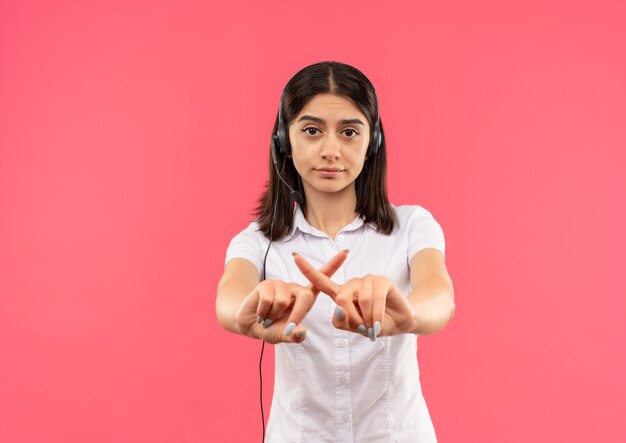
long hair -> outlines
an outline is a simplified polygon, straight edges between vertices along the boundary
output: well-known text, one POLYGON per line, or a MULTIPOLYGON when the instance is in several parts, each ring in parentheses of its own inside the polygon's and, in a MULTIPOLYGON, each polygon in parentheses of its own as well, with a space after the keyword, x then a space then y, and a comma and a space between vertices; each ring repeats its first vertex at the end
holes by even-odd
MULTIPOLYGON (((352 100, 367 118, 371 131, 378 117, 374 92, 367 77, 357 69, 349 65, 332 61, 326 61, 307 66, 294 75, 285 88, 283 116, 287 127, 315 95, 328 93, 346 97, 352 100)), ((367 222, 375 223, 377 231, 389 235, 394 227, 394 216, 387 194, 387 172, 386 143, 381 119, 380 126, 382 137, 381 144, 376 154, 367 159, 360 174, 355 180, 356 204, 355 211, 367 222)), ((254 212, 261 230, 268 239, 273 240, 280 239, 292 230, 294 218, 294 206, 290 190, 280 181, 273 163, 270 143, 269 162, 269 180, 254 212), (273 211, 274 205, 276 210, 271 231, 273 211)), ((279 167, 282 178, 303 196, 302 211, 306 206, 306 200, 301 179, 291 159, 281 152, 276 152, 279 167)), ((277 131, 279 118, 277 113, 273 133, 277 131)))

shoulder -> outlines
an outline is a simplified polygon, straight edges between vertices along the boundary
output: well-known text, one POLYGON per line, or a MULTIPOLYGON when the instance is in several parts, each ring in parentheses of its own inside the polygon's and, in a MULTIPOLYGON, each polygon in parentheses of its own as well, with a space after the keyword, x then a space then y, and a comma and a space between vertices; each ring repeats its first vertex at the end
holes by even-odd
POLYGON ((244 258, 255 264, 260 276, 263 263, 263 252, 269 242, 260 229, 260 224, 256 221, 251 221, 244 229, 239 232, 231 239, 226 252, 225 263, 234 258, 244 258))
POLYGON ((399 229, 405 229, 414 223, 423 220, 434 220, 432 213, 424 207, 416 204, 412 205, 397 205, 391 204, 392 209, 394 212, 399 225, 399 229))
POLYGON ((248 224, 245 228, 239 231, 233 238, 231 242, 241 241, 245 241, 257 243, 260 245, 262 244, 264 239, 267 240, 261 230, 260 225, 258 221, 254 220, 248 224))
POLYGON ((442 228, 429 210, 420 205, 402 205, 394 207, 399 221, 399 231, 401 236, 407 238, 409 246, 408 249, 408 255, 409 259, 413 257, 419 251, 426 248, 434 248, 439 250, 445 258, 445 236, 442 228))

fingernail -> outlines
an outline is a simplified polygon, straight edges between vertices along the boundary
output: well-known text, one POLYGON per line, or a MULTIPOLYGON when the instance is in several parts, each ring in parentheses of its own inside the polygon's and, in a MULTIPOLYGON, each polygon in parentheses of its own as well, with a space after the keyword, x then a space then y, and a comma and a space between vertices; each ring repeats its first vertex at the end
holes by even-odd
POLYGON ((293 257, 294 256, 298 255, 298 253, 296 252, 292 252, 293 257))
POLYGON ((335 311, 335 317, 339 320, 343 320, 344 318, 344 313, 343 309, 339 306, 336 306, 335 311))
POLYGON ((263 324, 264 329, 265 328, 267 328, 272 324, 272 320, 270 319, 266 319, 263 324))
POLYGON ((379 321, 375 321, 374 327, 374 331, 375 337, 378 337, 380 333, 381 329, 381 326, 379 321))
POLYGON ((351 251, 348 249, 344 249, 343 252, 349 253, 351 251))
POLYGON ((287 326, 284 331, 284 334, 287 336, 289 336, 293 330, 295 328, 296 324, 295 322, 290 322, 287 326))
POLYGON ((257 316, 256 323, 260 324, 261 323, 263 322, 263 318, 259 316, 257 316))
POLYGON ((364 325, 360 325, 359 327, 358 325, 358 330, 363 333, 366 333, 367 331, 366 327, 364 325))
POLYGON ((368 331, 369 338, 371 342, 375 341, 375 337, 373 328, 369 328, 368 331))
POLYGON ((306 333, 306 330, 298 330, 300 331, 296 332, 296 336, 300 338, 301 338, 305 337, 306 333))

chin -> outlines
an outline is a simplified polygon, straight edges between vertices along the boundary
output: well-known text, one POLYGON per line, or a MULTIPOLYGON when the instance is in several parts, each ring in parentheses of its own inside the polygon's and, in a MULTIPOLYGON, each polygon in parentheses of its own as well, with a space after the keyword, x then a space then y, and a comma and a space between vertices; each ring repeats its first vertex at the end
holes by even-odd
POLYGON ((342 183, 329 183, 325 184, 319 184, 313 187, 320 192, 333 193, 334 193, 342 191, 349 187, 349 182, 348 184, 342 183))

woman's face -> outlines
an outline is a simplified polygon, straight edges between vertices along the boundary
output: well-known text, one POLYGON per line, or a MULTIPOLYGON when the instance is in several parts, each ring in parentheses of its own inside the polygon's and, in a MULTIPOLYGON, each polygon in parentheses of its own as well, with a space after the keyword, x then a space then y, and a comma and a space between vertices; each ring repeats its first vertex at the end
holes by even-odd
POLYGON ((302 179, 305 194, 316 190, 323 192, 337 192, 354 185, 355 180, 363 168, 370 136, 370 129, 367 118, 349 98, 330 94, 318 94, 307 103, 289 126, 289 137, 292 150, 292 157, 294 165, 302 179))

